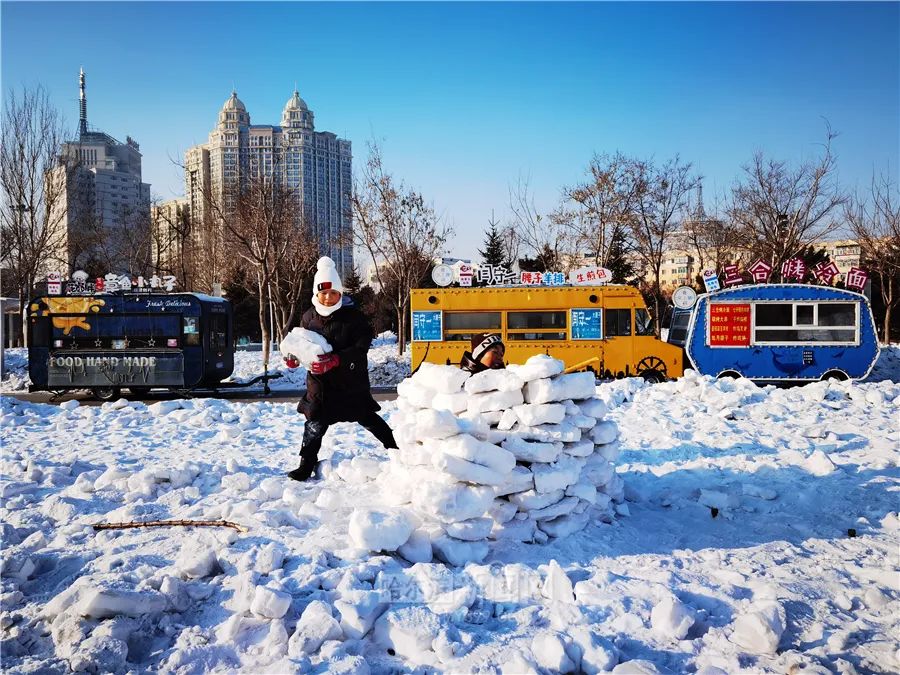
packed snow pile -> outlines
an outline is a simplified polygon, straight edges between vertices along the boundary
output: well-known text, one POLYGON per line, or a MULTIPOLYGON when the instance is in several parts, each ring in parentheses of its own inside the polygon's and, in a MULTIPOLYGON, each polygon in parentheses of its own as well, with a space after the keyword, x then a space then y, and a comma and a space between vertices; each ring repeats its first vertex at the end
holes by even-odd
POLYGON ((289 333, 280 343, 280 352, 286 358, 295 357, 307 369, 318 360, 318 357, 331 352, 332 348, 325 338, 319 334, 301 327, 295 327, 289 333))
POLYGON ((474 375, 454 367, 423 363, 417 373, 398 385, 398 413, 393 420, 398 447, 382 477, 393 507, 411 510, 415 528, 408 527, 411 544, 402 549, 403 541, 392 548, 416 563, 431 559, 431 555, 456 566, 481 561, 489 554, 488 539, 543 543, 581 530, 591 519, 610 522, 613 515, 612 501, 623 501, 623 483, 613 466, 619 451, 617 425, 603 419, 608 409, 596 396, 593 373, 563 374, 564 362, 542 355, 530 358, 525 365, 504 370, 489 370, 474 375))

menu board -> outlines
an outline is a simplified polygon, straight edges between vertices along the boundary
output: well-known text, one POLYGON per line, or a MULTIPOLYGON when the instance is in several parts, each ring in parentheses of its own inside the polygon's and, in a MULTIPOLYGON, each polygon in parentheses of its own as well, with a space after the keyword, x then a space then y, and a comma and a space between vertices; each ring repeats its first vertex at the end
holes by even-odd
POLYGON ((435 341, 441 341, 443 338, 442 323, 442 311, 412 311, 412 339, 414 342, 435 341))
POLYGON ((709 309, 709 321, 708 342, 709 346, 721 346, 725 347, 750 346, 750 319, 751 313, 750 304, 722 303, 711 303, 709 309))

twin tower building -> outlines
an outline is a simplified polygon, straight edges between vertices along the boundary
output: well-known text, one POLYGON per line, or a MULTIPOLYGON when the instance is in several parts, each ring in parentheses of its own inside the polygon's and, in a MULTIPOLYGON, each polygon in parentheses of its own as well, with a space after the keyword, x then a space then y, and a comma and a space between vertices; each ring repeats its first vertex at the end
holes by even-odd
MULTIPOLYGON (((106 259, 112 273, 133 273, 134 245, 144 240, 151 249, 147 255, 155 271, 176 267, 173 260, 183 253, 186 235, 194 246, 209 249, 222 244, 213 203, 223 205, 250 180, 264 178, 280 182, 298 202, 296 211, 318 240, 321 254, 333 257, 342 274, 352 269, 351 218, 352 162, 351 143, 329 132, 315 131, 314 114, 295 90, 282 110, 280 125, 251 125, 250 113, 234 91, 225 102, 207 142, 190 148, 184 156, 185 197, 151 206, 150 185, 142 181, 140 148, 129 136, 125 143, 88 126, 84 71, 80 74, 79 137, 62 145, 60 168, 54 170, 65 187, 65 197, 58 206, 55 220, 66 235, 58 259, 61 273, 86 266, 89 252, 79 245, 86 222, 110 234, 110 238, 129 240, 132 251, 123 251, 123 259, 106 259)), ((207 287, 190 290, 209 291, 207 287)))

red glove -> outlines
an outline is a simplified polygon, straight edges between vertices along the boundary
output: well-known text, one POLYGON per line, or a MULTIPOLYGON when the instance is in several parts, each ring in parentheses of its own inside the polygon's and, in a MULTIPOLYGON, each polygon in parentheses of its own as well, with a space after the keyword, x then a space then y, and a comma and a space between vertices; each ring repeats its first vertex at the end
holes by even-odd
POLYGON ((310 370, 314 375, 321 375, 338 366, 340 362, 339 355, 332 353, 319 355, 318 361, 312 364, 310 370))
POLYGON ((295 369, 295 368, 299 367, 300 363, 298 359, 294 355, 290 354, 284 358, 284 362, 287 367, 291 369, 295 369))

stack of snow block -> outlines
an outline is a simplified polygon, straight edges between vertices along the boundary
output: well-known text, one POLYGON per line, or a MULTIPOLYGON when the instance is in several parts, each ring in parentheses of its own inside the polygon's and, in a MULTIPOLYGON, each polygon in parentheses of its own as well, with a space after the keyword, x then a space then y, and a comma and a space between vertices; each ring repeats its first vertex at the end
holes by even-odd
POLYGON ((563 374, 564 362, 539 354, 522 365, 472 375, 455 367, 423 363, 418 372, 398 385, 398 413, 393 420, 398 449, 392 452, 392 463, 380 478, 386 482, 385 493, 393 505, 407 507, 419 522, 411 538, 421 546, 430 540, 433 555, 455 566, 485 559, 489 539, 544 543, 551 537, 563 537, 581 529, 592 519, 611 521, 613 513, 610 502, 623 500, 623 484, 613 465, 619 453, 616 424, 603 419, 608 409, 595 395, 595 379, 592 373, 563 374))

